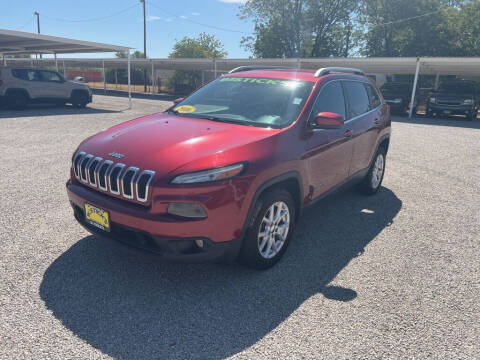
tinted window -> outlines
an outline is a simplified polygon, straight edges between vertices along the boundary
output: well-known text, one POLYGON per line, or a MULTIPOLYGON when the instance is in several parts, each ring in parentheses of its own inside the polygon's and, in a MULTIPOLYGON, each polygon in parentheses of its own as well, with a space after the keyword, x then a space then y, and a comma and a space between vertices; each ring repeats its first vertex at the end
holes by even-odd
POLYGON ((318 113, 323 112, 329 112, 338 114, 345 118, 346 114, 344 96, 342 87, 339 81, 329 83, 321 89, 320 93, 317 98, 313 107, 312 112, 312 121, 318 113))
POLYGON ((60 76, 56 73, 51 71, 39 71, 41 80, 43 81, 47 81, 60 82, 61 80, 60 76))
POLYGON ((440 92, 456 94, 470 94, 474 92, 474 85, 473 83, 465 82, 450 82, 448 83, 442 83, 439 88, 438 91, 440 92))
POLYGON ((357 116, 369 111, 370 106, 370 102, 364 83, 360 82, 346 81, 345 80, 344 85, 347 98, 349 111, 349 118, 357 116))
POLYGON ((37 81, 39 80, 37 71, 30 69, 12 69, 12 75, 17 78, 28 81, 37 81))
POLYGON ((370 102, 370 109, 373 109, 377 107, 381 104, 381 101, 376 89, 371 85, 369 84, 367 84, 365 85, 369 96, 370 102))

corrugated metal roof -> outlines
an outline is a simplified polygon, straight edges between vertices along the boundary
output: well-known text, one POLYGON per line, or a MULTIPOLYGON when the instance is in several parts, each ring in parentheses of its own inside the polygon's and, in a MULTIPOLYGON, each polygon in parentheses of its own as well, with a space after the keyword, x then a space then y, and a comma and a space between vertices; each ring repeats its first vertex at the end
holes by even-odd
POLYGON ((53 54, 80 53, 103 52, 116 52, 129 51, 128 47, 100 43, 40 34, 17 31, 4 29, 0 29, 0 54, 33 54, 38 53, 53 54))
MULTIPOLYGON (((138 68, 151 69, 153 63, 155 69, 178 70, 216 70, 220 72, 227 72, 237 67, 247 65, 266 65, 292 67, 315 70, 325 67, 351 67, 360 69, 367 73, 398 74, 415 74, 417 58, 411 58, 318 58, 296 59, 188 59, 131 59, 132 68, 138 68)), ((423 57, 418 59, 420 63, 420 74, 461 75, 467 76, 480 75, 480 57, 462 58, 435 58, 423 57)), ((103 61, 108 68, 127 69, 127 59, 113 58, 81 59, 63 58, 58 60, 61 65, 63 61, 67 67, 101 68, 103 61)), ((8 64, 15 64, 19 66, 55 66, 54 59, 8 59, 8 64)))

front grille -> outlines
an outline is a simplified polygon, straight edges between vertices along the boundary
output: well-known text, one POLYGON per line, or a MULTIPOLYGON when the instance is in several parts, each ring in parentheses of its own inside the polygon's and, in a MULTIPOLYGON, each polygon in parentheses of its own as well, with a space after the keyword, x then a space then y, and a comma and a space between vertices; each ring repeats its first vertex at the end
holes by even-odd
POLYGON ((459 106, 463 104, 463 101, 456 100, 438 99, 437 102, 437 104, 442 105, 459 106))
POLYGON ((102 191, 128 199, 135 200, 142 202, 148 202, 148 197, 150 184, 154 177, 155 171, 147 170, 140 171, 139 168, 131 166, 127 168, 125 164, 121 163, 115 163, 110 160, 104 160, 100 157, 96 157, 92 154, 87 154, 83 151, 77 153, 73 158, 72 166, 74 171, 75 177, 84 184, 102 191))

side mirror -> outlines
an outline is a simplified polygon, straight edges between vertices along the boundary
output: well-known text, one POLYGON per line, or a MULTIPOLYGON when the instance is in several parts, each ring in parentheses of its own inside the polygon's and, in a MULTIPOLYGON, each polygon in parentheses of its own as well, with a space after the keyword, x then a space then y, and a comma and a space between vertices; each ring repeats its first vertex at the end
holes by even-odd
POLYGON ((339 129, 343 127, 344 125, 344 118, 340 115, 335 113, 327 112, 320 112, 315 118, 314 124, 316 128, 323 129, 339 129))
POLYGON ((178 98, 173 101, 174 105, 176 105, 183 101, 184 100, 183 96, 182 98, 178 98))

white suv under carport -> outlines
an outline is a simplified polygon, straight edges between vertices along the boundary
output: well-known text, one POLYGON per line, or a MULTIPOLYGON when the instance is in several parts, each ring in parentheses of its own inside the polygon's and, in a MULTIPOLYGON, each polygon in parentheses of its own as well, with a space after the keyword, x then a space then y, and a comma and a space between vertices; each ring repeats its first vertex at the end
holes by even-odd
POLYGON ((3 103, 10 108, 15 109, 23 109, 30 103, 54 103, 62 105, 69 103, 77 107, 84 107, 92 101, 92 93, 90 88, 85 84, 77 82, 65 80, 64 77, 55 71, 39 69, 25 68, 15 68, 5 67, 0 69, 0 96, 3 103))

